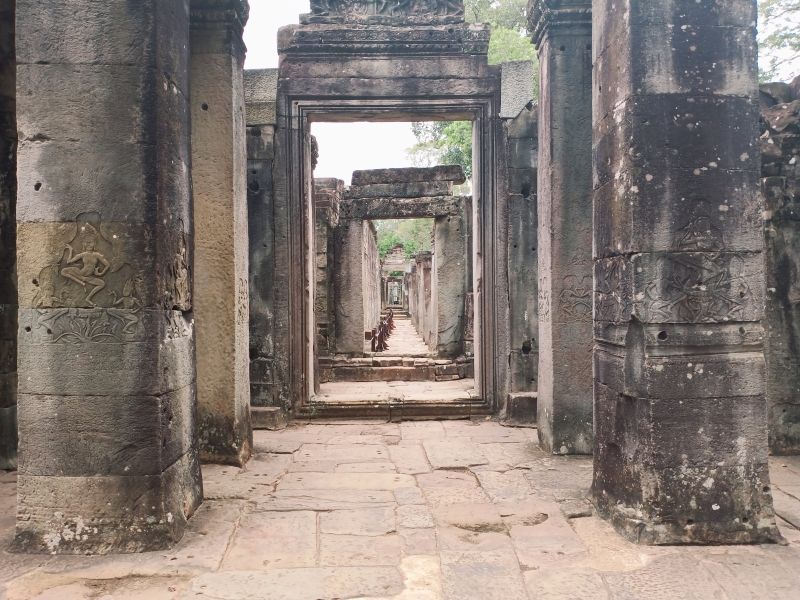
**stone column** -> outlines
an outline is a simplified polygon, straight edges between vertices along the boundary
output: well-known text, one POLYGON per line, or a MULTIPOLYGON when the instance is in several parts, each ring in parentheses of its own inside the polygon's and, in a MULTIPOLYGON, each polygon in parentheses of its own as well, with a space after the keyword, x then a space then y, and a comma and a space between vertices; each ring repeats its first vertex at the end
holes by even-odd
POLYGON ((249 308, 250 398, 252 407, 277 407, 280 403, 281 386, 276 375, 275 329, 276 295, 275 276, 276 272, 275 249, 273 171, 275 144, 277 69, 245 71, 245 90, 247 127, 247 174, 250 304, 249 308))
POLYGON ((140 0, 135 3, 82 0, 67 3, 17 0, 18 116, 19 131, 17 228, 19 288, 19 423, 20 441, 16 551, 75 554, 161 550, 181 538, 187 521, 202 499, 195 424, 195 355, 191 300, 192 242, 188 89, 189 5, 181 0, 140 0))
POLYGON ((708 543, 715 544, 771 542, 779 539, 773 511, 768 467, 763 337, 764 285, 762 209, 758 191, 759 181, 756 21, 756 1, 722 0, 714 3, 677 0, 655 2, 595 0, 594 146, 595 262, 595 456, 593 494, 599 513, 631 540, 652 544, 708 543))
POLYGON ((242 34, 249 8, 246 0, 192 0, 191 41, 192 175, 194 195, 196 271, 194 304, 197 327, 198 409, 201 458, 205 461, 242 465, 249 459, 252 448, 252 433, 250 415, 248 283, 247 172, 243 78, 244 49, 242 34))
POLYGON ((591 146, 592 125, 591 78, 592 13, 590 0, 531 0, 531 25, 540 61, 538 212, 539 249, 538 254, 540 355, 537 411, 540 443, 543 448, 557 454, 591 454, 592 448, 592 209, 591 146))
POLYGON ((437 354, 442 357, 454 358, 463 353, 464 343, 464 314, 467 279, 467 217, 465 213, 463 200, 459 202, 460 211, 456 214, 436 218, 434 227, 435 243, 435 280, 433 284, 435 295, 435 345, 437 354))
MULTIPOLYGON (((778 86, 783 93, 781 100, 768 98, 775 105, 762 107, 762 128, 764 132, 760 139, 762 166, 762 187, 765 203, 766 279, 766 341, 767 389, 770 449, 775 455, 800 454, 800 225, 798 221, 800 210, 800 116, 796 115, 800 98, 789 85, 778 86)), ((765 96, 763 88, 775 90, 775 85, 762 86, 762 100, 765 96)))
POLYGON ((420 252, 421 261, 420 282, 420 287, 422 295, 421 304, 422 317, 421 322, 422 331, 420 332, 428 347, 432 350, 436 348, 435 331, 436 316, 433 310, 433 289, 434 285, 433 274, 433 252, 420 252))
POLYGON ((0 9, 0 469, 15 469, 17 462, 17 403, 16 350, 17 338, 16 244, 15 214, 16 210, 16 149, 17 145, 16 100, 15 17, 13 3, 5 3, 0 9))
POLYGON ((336 179, 314 179, 315 198, 315 234, 314 245, 316 254, 314 307, 317 332, 317 346, 319 355, 328 356, 333 352, 335 337, 335 317, 334 313, 335 299, 333 285, 333 277, 336 249, 334 233, 339 222, 339 208, 344 187, 344 182, 336 179))
POLYGON ((336 353, 361 355, 364 350, 365 322, 364 273, 363 262, 365 222, 361 220, 342 220, 336 230, 336 247, 334 277, 335 303, 336 353))
MULTIPOLYGON (((362 283, 364 306, 364 331, 370 330, 379 324, 381 315, 381 291, 380 260, 377 242, 377 234, 374 224, 370 221, 364 221, 363 242, 363 250, 361 263, 363 271, 362 278, 362 283)), ((362 331, 362 341, 364 336, 362 331)))

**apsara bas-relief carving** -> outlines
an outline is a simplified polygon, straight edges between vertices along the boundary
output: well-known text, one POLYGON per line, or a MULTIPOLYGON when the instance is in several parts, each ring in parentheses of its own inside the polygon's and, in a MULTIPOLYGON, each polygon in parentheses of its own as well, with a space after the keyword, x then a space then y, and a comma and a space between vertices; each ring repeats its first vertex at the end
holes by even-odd
POLYGON ((573 320, 582 320, 591 319, 593 296, 592 298, 593 286, 592 276, 586 276, 580 277, 572 275, 568 275, 563 280, 564 286, 559 294, 559 308, 563 317, 573 320))
POLYGON ((341 16, 345 18, 363 18, 371 16, 393 17, 414 16, 424 17, 428 16, 432 17, 439 16, 464 17, 464 5, 463 0, 310 0, 311 15, 318 16, 341 16))
POLYGON ((191 310, 191 278, 189 265, 188 250, 185 234, 183 230, 183 225, 181 222, 181 233, 178 240, 177 249, 173 261, 172 268, 173 288, 170 308, 182 311, 186 311, 191 310))
POLYGON ((741 257, 730 253, 678 253, 660 257, 656 266, 658 278, 648 285, 644 293, 645 298, 642 304, 642 317, 646 322, 659 322, 710 323, 743 320, 745 307, 753 301, 752 291, 744 278, 745 264, 741 257))
POLYGON ((44 267, 33 282, 36 289, 33 303, 38 315, 34 325, 46 329, 54 342, 81 342, 120 341, 140 334, 143 290, 143 280, 128 247, 127 236, 110 225, 101 223, 98 213, 85 213, 78 217, 72 230, 64 241, 59 254, 53 257, 52 263, 44 267), (92 311, 80 309, 101 309, 92 311))

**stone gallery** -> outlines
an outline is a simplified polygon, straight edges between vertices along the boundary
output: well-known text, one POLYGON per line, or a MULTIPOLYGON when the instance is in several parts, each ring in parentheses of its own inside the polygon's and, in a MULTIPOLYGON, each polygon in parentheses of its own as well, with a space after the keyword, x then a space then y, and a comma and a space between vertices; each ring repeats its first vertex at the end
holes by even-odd
POLYGON ((532 62, 489 63, 490 26, 466 22, 463 0, 311 0, 309 12, 278 32, 279 69, 244 70, 248 0, 8 0, 0 8, 0 421, 0 582, 10 598, 546 598, 790 598, 800 579, 800 294, 800 83, 757 85, 756 0, 530 0, 527 27, 540 59, 537 95, 532 62), (351 183, 314 176, 319 156, 340 151, 317 142, 311 131, 317 123, 470 121, 473 133, 472 175, 453 165, 355 171, 351 183), (376 235, 382 221, 424 218, 431 248, 409 255, 400 246, 381 253, 376 235), (732 575, 747 560, 752 595, 735 595, 710 564, 732 575), (67 562, 57 555, 138 554, 153 562, 67 562), (746 547, 691 555, 640 547, 734 545, 746 547), (695 596, 676 586, 690 572, 698 584, 695 596), (663 571, 640 572, 650 560, 665 561, 663 571), (662 595, 642 591, 657 574, 662 595), (759 596, 759 576, 778 592, 759 596))

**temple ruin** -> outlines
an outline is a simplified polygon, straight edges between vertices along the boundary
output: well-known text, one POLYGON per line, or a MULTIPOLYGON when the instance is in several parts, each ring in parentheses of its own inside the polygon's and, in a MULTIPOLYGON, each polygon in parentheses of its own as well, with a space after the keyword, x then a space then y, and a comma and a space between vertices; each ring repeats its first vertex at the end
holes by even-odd
MULTIPOLYGON (((800 455, 800 85, 757 83, 756 0, 530 0, 528 29, 540 59, 539 92, 534 98, 531 62, 488 63, 490 27, 466 22, 462 0, 311 0, 311 12, 279 30, 279 69, 244 70, 248 0, 13 1, 0 6, 0 469, 17 472, 14 553, 75 554, 136 553, 170 548, 180 541, 204 498, 204 471, 214 465, 243 468, 257 450, 253 432, 324 419, 378 419, 387 423, 450 419, 490 420, 536 433, 541 457, 554 470, 592 455, 592 482, 562 501, 582 502, 627 539, 646 546, 780 543, 769 455, 800 455), (315 123, 469 121, 473 131, 472 178, 456 165, 355 171, 351 184, 314 176, 318 156, 334 151, 312 137, 315 123), (401 219, 429 219, 431 247, 408 256, 400 246, 380 254, 376 223, 401 219)), ((302 499, 283 499, 280 511, 305 510, 302 499)), ((465 459, 441 470, 484 465, 465 459)), ((457 447, 467 455, 471 437, 457 447)))

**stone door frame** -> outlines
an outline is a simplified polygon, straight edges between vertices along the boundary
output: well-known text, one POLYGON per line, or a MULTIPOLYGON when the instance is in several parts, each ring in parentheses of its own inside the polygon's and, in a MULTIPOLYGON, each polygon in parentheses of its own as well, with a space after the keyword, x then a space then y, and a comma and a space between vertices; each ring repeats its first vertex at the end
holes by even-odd
POLYGON ((502 206, 505 200, 505 184, 500 166, 503 152, 502 129, 498 114, 500 103, 499 89, 493 94, 450 96, 439 99, 423 98, 320 98, 297 96, 286 96, 278 100, 285 112, 278 121, 288 126, 283 138, 286 144, 276 158, 284 170, 288 211, 288 256, 290 265, 288 281, 288 390, 295 413, 309 402, 313 391, 314 371, 314 343, 313 287, 310 283, 314 216, 312 183, 310 130, 312 122, 410 122, 428 120, 473 121, 473 288, 475 296, 475 336, 476 388, 489 409, 495 411, 501 406, 504 390, 502 358, 498 324, 507 310, 507 298, 501 293, 503 286, 498 280, 506 267, 500 245, 506 237, 502 206))

